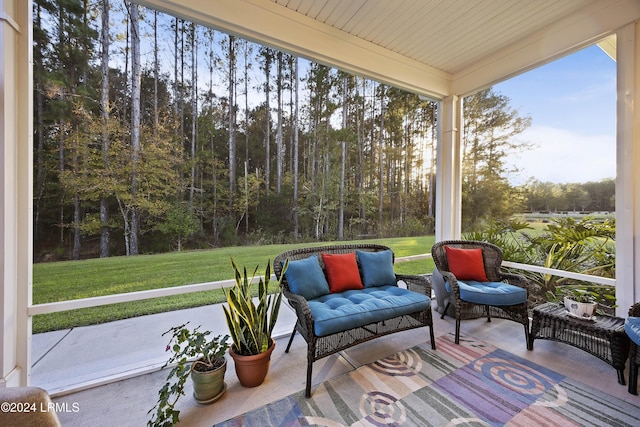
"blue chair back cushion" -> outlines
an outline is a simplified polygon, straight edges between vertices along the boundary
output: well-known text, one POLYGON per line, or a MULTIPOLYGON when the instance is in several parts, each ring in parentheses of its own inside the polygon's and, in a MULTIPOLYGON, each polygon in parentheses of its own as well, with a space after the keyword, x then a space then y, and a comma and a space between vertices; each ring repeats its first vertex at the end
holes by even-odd
POLYGON ((636 345, 640 346, 640 317, 629 317, 625 319, 624 329, 626 333, 629 337, 636 345))
MULTIPOLYGON (((526 303, 527 299, 527 293, 526 289, 503 282, 481 282, 468 280, 464 281, 457 280, 460 290, 460 300, 477 304, 497 306, 507 306, 526 303)), ((446 286, 448 291, 451 292, 451 287, 447 281, 446 286)))
POLYGON ((317 255, 315 254, 305 259, 289 261, 288 267, 285 274, 291 292, 301 295, 308 300, 313 299, 326 294, 330 292, 329 286, 323 271, 319 263, 317 255))
POLYGON ((350 290, 339 293, 328 294, 309 301, 309 306, 314 323, 314 331, 317 336, 324 336, 399 316, 425 310, 430 307, 430 299, 425 295, 395 286, 379 286, 355 290, 350 290))
POLYGON ((375 252, 371 252, 356 250, 356 253, 361 266, 363 283, 365 287, 393 285, 396 285, 396 278, 393 266, 393 254, 391 250, 387 250, 375 252))

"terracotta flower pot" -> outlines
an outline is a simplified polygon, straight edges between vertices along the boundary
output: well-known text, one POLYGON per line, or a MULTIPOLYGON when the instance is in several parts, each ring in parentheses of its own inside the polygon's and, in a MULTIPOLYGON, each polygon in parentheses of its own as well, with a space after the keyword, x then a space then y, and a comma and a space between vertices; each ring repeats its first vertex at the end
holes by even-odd
POLYGON ((193 396, 197 402, 203 404, 212 403, 219 399, 223 395, 226 390, 226 384, 224 380, 227 365, 226 358, 224 364, 215 370, 203 372, 195 369, 191 370, 191 376, 193 383, 194 391, 193 396))
POLYGON ((246 356, 235 353, 235 345, 232 345, 228 352, 234 361, 236 373, 241 385, 248 388, 255 387, 262 384, 268 372, 270 364, 270 357, 275 347, 275 341, 271 340, 271 344, 267 351, 256 355, 246 356))

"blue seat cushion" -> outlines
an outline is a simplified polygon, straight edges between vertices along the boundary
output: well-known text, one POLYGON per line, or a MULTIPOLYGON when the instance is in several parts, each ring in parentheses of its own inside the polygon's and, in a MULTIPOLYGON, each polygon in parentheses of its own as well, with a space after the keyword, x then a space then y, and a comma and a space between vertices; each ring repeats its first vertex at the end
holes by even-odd
POLYGON ((629 337, 635 344, 640 346, 640 317, 629 317, 625 319, 624 329, 626 333, 629 337))
POLYGON ((424 310, 430 308, 430 298, 425 295, 395 286, 379 286, 356 290, 350 290, 339 293, 328 294, 309 301, 309 306, 314 322, 314 331, 317 336, 323 336, 407 314, 424 310))
MULTIPOLYGON (((465 281, 458 280, 458 285, 460 289, 460 300, 477 304, 499 306, 507 306, 525 303, 527 300, 527 293, 526 289, 517 286, 502 282, 482 282, 469 280, 465 281)), ((446 288, 451 293, 451 287, 447 281, 446 288)))

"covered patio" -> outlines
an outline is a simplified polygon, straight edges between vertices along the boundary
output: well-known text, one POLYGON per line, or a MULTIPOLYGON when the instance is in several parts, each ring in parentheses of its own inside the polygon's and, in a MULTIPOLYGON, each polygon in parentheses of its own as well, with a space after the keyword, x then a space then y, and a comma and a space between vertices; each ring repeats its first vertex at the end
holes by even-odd
MULTIPOLYGON (((617 72, 616 291, 618 302, 617 316, 625 317, 629 307, 640 298, 640 174, 634 173, 640 162, 640 2, 636 0, 591 0, 543 1, 509 0, 393 1, 285 0, 142 0, 138 3, 349 72, 362 75, 437 101, 440 113, 437 162, 436 241, 461 237, 461 167, 462 103, 465 96, 596 43, 617 61, 617 72)), ((2 171, 2 306, 1 387, 30 385, 33 362, 31 344, 31 316, 42 311, 32 303, 31 277, 32 253, 33 146, 32 57, 32 1, 8 0, 0 3, 2 64, 1 68, 2 171)), ((579 379, 623 396, 627 389, 618 385, 607 364, 597 375, 579 367, 591 366, 592 357, 556 343, 543 343, 531 354, 522 343, 505 340, 513 326, 497 321, 488 329, 481 320, 477 328, 467 327, 466 333, 537 360, 545 358, 579 379)), ((420 332, 389 337, 391 347, 411 346, 415 339, 424 340, 420 332)), ((256 391, 244 390, 238 398, 259 404, 272 389, 262 388, 256 391)), ((435 325, 437 336, 452 330, 446 318, 435 325)), ((274 387, 288 394, 291 389, 274 382, 274 387)), ((277 369, 291 369, 277 366, 273 377, 283 380, 277 369)), ((370 352, 372 358, 385 352, 384 345, 380 352, 370 352)), ((126 382, 104 387, 126 387, 126 382)), ((158 381, 158 374, 143 381, 158 381)), ((110 412, 100 412, 109 422, 110 412)), ((290 356, 277 355, 278 362, 290 356)), ((205 416, 208 426, 213 419, 205 416)), ((303 386, 295 382, 288 387, 303 386)))
MULTIPOLYGON (((191 381, 187 382, 186 394, 179 402, 177 407, 181 412, 179 425, 196 426, 212 426, 290 396, 305 393, 306 345, 301 336, 297 336, 289 353, 284 352, 296 317, 288 306, 283 306, 276 330, 276 348, 272 356, 269 373, 264 383, 256 388, 245 388, 240 385, 234 370, 233 362, 229 359, 225 380, 228 388, 221 400, 209 405, 199 405, 191 396, 193 391, 191 381)), ((592 355, 563 343, 536 339, 533 352, 527 350, 521 328, 517 323, 499 319, 487 324, 486 319, 464 320, 461 344, 455 347, 469 348, 475 345, 472 339, 551 370, 569 381, 576 381, 584 385, 584 391, 596 390, 640 408, 640 397, 629 394, 626 386, 617 383, 616 369, 592 355)), ((146 374, 54 397, 53 401, 62 408, 80 408, 60 411, 57 415, 64 427, 142 426, 151 418, 147 413, 155 404, 158 391, 166 379, 166 370, 158 370, 157 366, 146 374)), ((420 328, 375 339, 318 361, 314 365, 312 398, 316 397, 322 402, 331 401, 337 393, 347 393, 344 380, 350 378, 358 368, 418 345, 430 346, 428 329, 420 328), (332 393, 328 393, 325 384, 332 380, 343 381, 332 393)), ((92 338, 93 348, 98 351, 105 348, 104 370, 112 363, 130 359, 125 349, 114 349, 114 344, 150 340, 147 331, 165 330, 176 323, 171 315, 162 313, 141 318, 140 325, 154 324, 148 329, 134 327, 127 329, 130 338, 115 339, 115 334, 105 334, 113 329, 113 325, 90 326, 85 329, 99 328, 104 339, 99 344, 92 338)), ((200 323, 215 333, 226 333, 226 324, 215 321, 222 316, 220 305, 180 311, 179 316, 182 321, 189 320, 195 325, 200 323)), ((434 330, 437 343, 441 344, 443 339, 452 339, 455 321, 450 316, 443 319, 436 315, 434 319, 434 330)), ((441 345, 435 352, 446 359, 451 358, 445 346, 441 345)), ((613 415, 613 424, 624 425, 625 415, 613 415)), ((246 419, 243 425, 269 426, 268 420, 256 423, 246 419)), ((546 422, 562 423, 564 418, 551 416, 546 422)), ((46 362, 37 366, 37 376, 41 378, 46 362)), ((82 371, 88 364, 78 363, 77 370, 82 371)), ((351 401, 357 403, 360 397, 349 395, 351 401)), ((65 363, 67 373, 74 369, 69 363, 65 363)), ((438 419, 432 418, 432 425, 440 425, 438 419)), ((58 356, 52 355, 53 360, 63 357, 58 351, 58 356)), ((153 350, 161 351, 162 343, 153 350)), ((122 321, 123 327, 132 322, 122 321)), ((417 404, 415 410, 422 410, 417 404)))

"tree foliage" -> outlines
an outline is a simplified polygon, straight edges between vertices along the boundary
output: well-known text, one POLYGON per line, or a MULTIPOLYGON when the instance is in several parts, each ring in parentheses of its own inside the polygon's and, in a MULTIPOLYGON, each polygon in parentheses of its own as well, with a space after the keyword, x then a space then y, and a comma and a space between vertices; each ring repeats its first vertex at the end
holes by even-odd
MULTIPOLYGON (((51 254, 65 253, 68 258, 144 253, 184 247, 197 248, 260 242, 303 240, 329 240, 431 233, 434 225, 434 186, 438 104, 400 90, 263 47, 127 2, 34 0, 34 124, 35 194, 34 227, 36 259, 50 258, 51 254)), ((508 106, 508 99, 488 89, 466 100, 464 210, 465 225, 472 226, 491 216, 504 216, 514 209, 517 194, 507 181, 506 154, 525 146, 515 138, 529 123, 508 106)), ((572 200, 576 206, 585 204, 585 195, 578 190, 572 200)))
POLYGON ((486 221, 493 218, 506 218, 521 209, 523 200, 508 182, 508 173, 513 172, 506 161, 508 154, 527 149, 530 144, 518 140, 517 136, 531 124, 531 117, 520 117, 517 111, 509 107, 509 99, 502 95, 495 93, 490 87, 464 99, 463 172, 462 176, 463 206, 463 230, 470 230, 482 225, 486 221))

